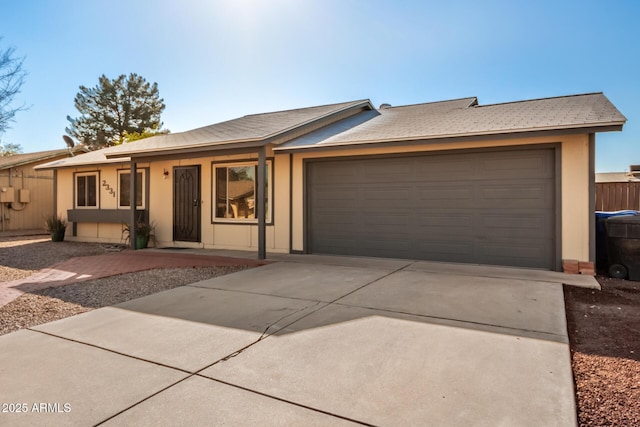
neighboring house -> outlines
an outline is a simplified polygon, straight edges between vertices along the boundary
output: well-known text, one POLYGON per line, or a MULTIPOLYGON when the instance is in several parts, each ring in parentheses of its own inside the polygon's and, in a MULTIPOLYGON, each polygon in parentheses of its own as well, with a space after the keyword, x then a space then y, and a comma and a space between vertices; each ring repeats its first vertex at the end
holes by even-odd
POLYGON ((61 149, 0 157, 0 231, 17 230, 44 229, 44 220, 47 215, 53 214, 54 173, 49 170, 35 170, 34 167, 54 160, 61 159, 88 151, 85 147, 79 146, 72 149, 61 149))
POLYGON ((640 165, 631 165, 628 172, 609 172, 596 174, 596 211, 640 210, 640 165))
POLYGON ((121 242, 121 223, 145 218, 157 224, 155 236, 160 246, 254 250, 263 258, 266 252, 340 254, 501 265, 561 270, 563 259, 595 261, 594 182, 595 132, 620 131, 627 120, 602 93, 596 93, 480 106, 475 98, 393 107, 383 104, 378 110, 367 100, 251 115, 185 132, 158 136, 42 165, 57 174, 56 209, 72 222, 71 240, 121 242), (137 175, 136 212, 132 212, 130 176, 137 175))

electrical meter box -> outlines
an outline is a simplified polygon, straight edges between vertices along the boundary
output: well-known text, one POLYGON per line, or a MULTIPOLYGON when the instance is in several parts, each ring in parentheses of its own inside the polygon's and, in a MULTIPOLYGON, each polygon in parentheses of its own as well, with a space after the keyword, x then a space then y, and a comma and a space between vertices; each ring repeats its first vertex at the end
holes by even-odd
POLYGON ((15 201, 15 191, 13 187, 3 187, 1 188, 0 189, 0 203, 11 203, 15 201))
POLYGON ((19 192, 18 198, 20 203, 30 203, 30 190, 26 189, 19 189, 18 194, 19 192))

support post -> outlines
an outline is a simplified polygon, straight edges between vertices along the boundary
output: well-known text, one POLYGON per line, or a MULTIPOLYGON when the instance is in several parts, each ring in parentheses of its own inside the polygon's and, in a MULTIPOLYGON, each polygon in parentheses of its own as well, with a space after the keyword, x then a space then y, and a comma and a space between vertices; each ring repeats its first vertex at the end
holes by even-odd
POLYGON ((595 264, 596 262, 596 225, 595 212, 596 208, 595 183, 595 167, 596 145, 596 140, 595 133, 590 133, 589 138, 589 216, 589 261, 595 264))
POLYGON ((137 224, 136 211, 136 204, 137 196, 136 192, 137 170, 137 163, 132 160, 130 164, 130 228, 129 232, 130 246, 132 250, 136 250, 136 228, 137 224))
POLYGON ((256 181, 256 206, 258 218, 258 258, 262 260, 266 259, 266 190, 266 150, 264 146, 259 148, 258 153, 258 167, 256 181))
POLYGON ((57 169, 54 169, 53 172, 53 213, 54 215, 58 215, 58 188, 57 184, 58 180, 58 176, 57 169))

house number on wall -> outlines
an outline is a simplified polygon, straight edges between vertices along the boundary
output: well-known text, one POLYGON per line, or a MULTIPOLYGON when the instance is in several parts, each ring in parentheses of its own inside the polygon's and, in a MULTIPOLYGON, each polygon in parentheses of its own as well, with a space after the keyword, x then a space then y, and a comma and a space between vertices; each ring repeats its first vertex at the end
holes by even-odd
POLYGON ((114 197, 116 196, 116 193, 114 189, 110 187, 106 180, 103 180, 102 182, 102 186, 104 186, 110 194, 114 197))

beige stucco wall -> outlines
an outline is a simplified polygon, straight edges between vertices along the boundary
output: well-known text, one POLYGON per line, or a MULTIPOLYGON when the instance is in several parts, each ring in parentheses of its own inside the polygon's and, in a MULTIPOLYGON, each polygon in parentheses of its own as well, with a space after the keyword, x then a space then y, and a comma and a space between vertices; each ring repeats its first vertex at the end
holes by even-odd
MULTIPOLYGON (((304 160, 325 157, 376 155, 382 154, 437 151, 539 144, 560 144, 561 172, 559 177, 561 192, 561 259, 589 260, 589 150, 588 135, 575 135, 458 143, 443 143, 419 146, 393 147, 378 147, 320 152, 297 153, 293 155, 293 164, 289 164, 290 155, 268 152, 267 157, 273 161, 273 224, 267 226, 267 252, 303 251, 304 233, 304 160), (289 244, 290 222, 292 232, 290 249, 289 244)), ((178 246, 219 249, 257 250, 257 225, 212 223, 212 163, 246 160, 257 160, 257 154, 245 154, 155 162, 138 166, 150 168, 148 177, 150 184, 149 206, 150 218, 156 225, 156 238, 160 246, 178 246), (201 177, 202 210, 201 231, 202 241, 198 243, 172 242, 173 200, 173 166, 200 165, 201 177), (169 175, 165 180, 163 170, 169 171, 169 175)), ((121 242, 121 226, 117 224, 93 224, 78 224, 78 236, 70 239, 92 241, 121 242)), ((66 210, 73 208, 73 172, 97 170, 89 168, 58 171, 58 211, 66 215, 66 210)), ((128 169, 128 163, 101 167, 100 180, 106 180, 109 185, 117 185, 117 169, 128 169)), ((106 187, 100 185, 100 202, 102 208, 116 209, 117 199, 109 195, 106 187)))
POLYGON ((292 235, 292 251, 303 251, 304 234, 303 215, 304 176, 303 165, 305 159, 345 156, 380 155, 396 153, 427 152, 527 145, 538 144, 561 144, 561 174, 560 178, 561 190, 561 259, 589 260, 589 216, 593 213, 589 212, 589 151, 588 134, 580 135, 495 140, 491 141, 451 143, 440 143, 420 146, 392 147, 373 147, 360 149, 319 152, 295 153, 293 161, 293 180, 292 198, 293 202, 292 235))
MULTIPOLYGON (((68 210, 74 209, 74 173, 99 171, 98 182, 99 209, 117 209, 118 179, 118 170, 129 170, 130 166, 127 162, 100 166, 91 166, 69 169, 62 169, 57 171, 57 213, 66 219, 68 210)), ((77 235, 72 237, 71 224, 67 227, 66 240, 85 241, 97 241, 107 243, 124 243, 122 235, 122 224, 100 223, 80 223, 76 225, 77 235)), ((150 166, 147 164, 140 164, 140 168, 150 166)))
MULTIPOLYGON (((245 161, 257 161, 257 153, 231 156, 220 156, 145 163, 138 164, 139 168, 148 167, 149 193, 149 220, 156 225, 155 234, 158 247, 187 247, 213 249, 258 250, 257 224, 220 223, 212 221, 212 163, 219 163, 245 161), (173 168, 177 166, 196 166, 200 166, 201 196, 201 242, 195 243, 173 241, 173 168), (165 169, 170 174, 165 178, 165 169)), ((282 193, 289 187, 289 169, 288 156, 278 156, 277 160, 273 158, 273 153, 268 151, 267 155, 273 166, 273 224, 267 226, 266 235, 268 252, 289 252, 289 196, 282 193)), ((97 241, 115 243, 124 243, 121 224, 89 223, 79 223, 77 227, 77 236, 73 237, 69 229, 67 235, 69 240, 84 241, 97 241)), ((65 217, 68 209, 73 209, 73 174, 77 172, 88 172, 98 170, 95 167, 58 170, 58 212, 65 217)), ((101 209, 117 209, 117 198, 111 195, 107 187, 102 185, 103 180, 117 192, 117 170, 130 168, 128 163, 100 166, 100 188, 99 193, 101 209)))

